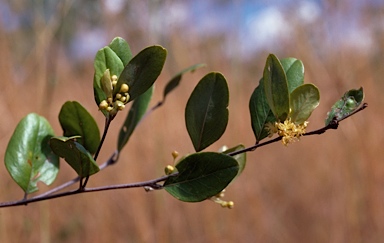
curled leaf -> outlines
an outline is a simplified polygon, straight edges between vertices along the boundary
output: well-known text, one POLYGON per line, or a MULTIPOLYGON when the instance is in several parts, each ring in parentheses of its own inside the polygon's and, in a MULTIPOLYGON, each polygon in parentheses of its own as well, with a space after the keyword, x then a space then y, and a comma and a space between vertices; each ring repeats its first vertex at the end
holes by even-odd
POLYGON ((364 94, 362 86, 360 89, 353 89, 346 92, 339 101, 336 102, 332 107, 330 113, 329 111, 325 121, 325 125, 327 125, 334 119, 338 120, 339 121, 350 114, 358 108, 361 104, 364 99, 364 94))
POLYGON ((96 162, 91 155, 81 144, 75 141, 80 137, 76 136, 74 137, 52 137, 50 140, 50 146, 54 153, 63 158, 64 158, 67 163, 75 170, 79 177, 83 178, 92 175, 96 173, 100 170, 96 162))
POLYGON ((179 85, 183 75, 188 72, 193 72, 197 69, 205 66, 205 64, 197 64, 183 70, 174 76, 167 84, 164 89, 163 96, 163 100, 160 102, 164 102, 167 95, 172 91, 179 85))
POLYGON ((31 193, 38 190, 37 182, 41 181, 48 185, 50 185, 55 179, 59 170, 59 158, 51 151, 49 144, 49 140, 54 134, 53 130, 46 119, 34 113, 31 113, 21 120, 17 126, 8 144, 5 154, 5 165, 9 173, 15 182, 23 189, 25 193, 31 193))

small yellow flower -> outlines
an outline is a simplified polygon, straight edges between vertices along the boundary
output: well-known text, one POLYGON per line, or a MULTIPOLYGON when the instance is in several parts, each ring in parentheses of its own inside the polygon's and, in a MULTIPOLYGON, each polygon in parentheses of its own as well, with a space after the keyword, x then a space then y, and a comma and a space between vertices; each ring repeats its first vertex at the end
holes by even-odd
POLYGON ((305 130, 308 124, 307 120, 302 124, 295 124, 295 123, 291 121, 291 118, 286 119, 283 123, 279 122, 275 122, 275 124, 269 123, 265 125, 265 129, 269 131, 269 137, 270 137, 275 133, 282 137, 282 143, 286 146, 290 143, 294 142, 299 140, 302 135, 305 134, 305 130))
POLYGON ((270 122, 266 124, 265 127, 265 128, 268 132, 268 136, 270 137, 274 136, 272 135, 278 132, 276 125, 278 123, 270 123, 270 122))

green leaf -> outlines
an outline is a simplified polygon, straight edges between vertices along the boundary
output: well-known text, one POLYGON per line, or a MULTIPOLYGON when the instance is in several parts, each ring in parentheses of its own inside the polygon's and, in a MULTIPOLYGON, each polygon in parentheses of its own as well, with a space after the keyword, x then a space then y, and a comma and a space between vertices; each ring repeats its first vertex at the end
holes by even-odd
POLYGON ((250 99, 249 106, 251 118, 251 123, 254 134, 257 142, 265 138, 269 135, 267 130, 265 128, 266 123, 275 123, 276 119, 271 110, 266 99, 264 88, 264 83, 262 79, 261 79, 258 86, 254 91, 250 99))
POLYGON ((108 68, 111 75, 115 75, 119 76, 123 70, 124 66, 122 61, 118 55, 108 46, 106 46, 98 51, 95 57, 94 64, 95 73, 94 74, 94 93, 96 104, 99 105, 101 101, 107 98, 105 94, 102 89, 101 83, 101 79, 108 68))
POLYGON ((131 107, 124 123, 120 131, 118 141, 118 151, 122 151, 120 150, 125 146, 137 125, 140 121, 144 115, 148 107, 148 106, 153 94, 154 86, 153 86, 141 95, 136 99, 134 101, 131 107))
POLYGON ((277 119, 281 121, 285 121, 289 113, 289 93, 288 89, 287 78, 283 68, 280 62, 276 56, 272 54, 270 54, 267 59, 263 75, 264 85, 264 89, 268 104, 269 104, 270 108, 277 119))
POLYGON ((340 100, 335 103, 332 107, 330 112, 328 112, 328 115, 325 121, 325 125, 328 125, 334 118, 338 121, 342 120, 344 118, 350 114, 358 108, 364 99, 364 94, 362 86, 359 90, 354 89, 350 90, 345 93, 340 100))
POLYGON ((65 159, 65 160, 76 172, 81 178, 86 177, 92 175, 96 173, 100 170, 96 162, 91 155, 81 144, 75 141, 80 137, 76 136, 74 137, 52 137, 50 140, 50 145, 54 153, 61 157, 65 159))
POLYGON ((220 153, 206 152, 192 154, 186 157, 177 164, 176 167, 178 171, 178 175, 170 177, 165 181, 164 186, 166 191, 179 200, 187 202, 197 202, 202 201, 216 195, 226 188, 228 184, 232 181, 234 177, 238 174, 239 166, 235 159, 227 155, 220 153))
POLYGON ((119 78, 116 86, 114 90, 114 95, 116 95, 120 90, 121 85, 125 83, 129 86, 130 101, 132 101, 150 88, 156 80, 160 74, 162 70, 167 54, 166 49, 160 46, 152 46, 146 48, 139 53, 134 57, 129 62, 125 67, 121 74, 119 78))
POLYGON ((226 80, 222 74, 212 72, 203 77, 193 91, 186 105, 185 114, 186 126, 194 147, 197 152, 202 150, 210 145, 219 139, 225 131, 228 121, 228 113, 229 93, 226 80))
POLYGON ((299 60, 295 58, 285 58, 280 60, 281 63, 286 74, 288 85, 288 89, 290 94, 294 89, 295 89, 303 84, 304 84, 304 67, 303 63, 299 60))
POLYGON ((311 84, 305 84, 300 86, 293 91, 290 96, 290 100, 291 104, 290 103, 291 111, 290 116, 293 122, 297 124, 301 124, 305 122, 310 116, 314 109, 319 105, 320 99, 320 94, 318 89, 315 85, 311 84))
MULTIPOLYGON (((245 169, 246 163, 246 153, 243 153, 232 156, 237 162, 239 166, 239 168, 238 173, 236 177, 240 175, 243 171, 245 169)), ((224 151, 222 152, 225 154, 229 154, 233 152, 239 151, 240 150, 245 149, 245 146, 241 144, 231 148, 224 151)))
MULTIPOLYGON (((125 67, 132 58, 132 53, 130 48, 128 44, 124 39, 120 37, 115 37, 108 46, 113 50, 123 63, 123 67, 124 65, 125 67)), ((115 74, 118 76, 120 75, 115 74)))
POLYGON ((164 89, 162 102, 164 102, 167 95, 178 86, 181 80, 183 75, 188 72, 193 72, 197 69, 205 66, 205 64, 197 64, 192 66, 191 66, 183 70, 174 76, 167 84, 164 89))
POLYGON ((83 106, 75 101, 67 101, 62 107, 59 116, 59 120, 64 133, 62 134, 67 137, 78 136, 82 137, 77 139, 77 142, 83 145, 90 153, 94 154, 99 146, 100 140, 100 133, 97 124, 93 118, 83 106))
POLYGON ((54 134, 53 130, 46 119, 34 113, 31 113, 21 120, 17 126, 8 144, 5 154, 5 165, 9 173, 15 182, 23 189, 25 193, 31 193, 38 190, 37 182, 41 181, 48 185, 50 185, 55 179, 59 170, 59 158, 52 151, 49 146, 49 140, 54 134))

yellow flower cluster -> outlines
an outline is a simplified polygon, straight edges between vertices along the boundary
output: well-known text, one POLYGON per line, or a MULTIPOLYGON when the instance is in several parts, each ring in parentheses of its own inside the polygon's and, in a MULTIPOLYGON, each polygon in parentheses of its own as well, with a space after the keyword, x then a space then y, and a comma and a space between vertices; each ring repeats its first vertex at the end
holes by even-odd
POLYGON ((305 130, 308 124, 308 121, 306 121, 302 124, 296 124, 290 120, 292 119, 290 118, 289 118, 282 123, 280 122, 275 122, 274 124, 270 123, 267 123, 265 127, 269 134, 269 137, 276 133, 280 136, 282 137, 282 143, 286 146, 290 143, 294 142, 299 140, 302 135, 305 134, 305 130))
POLYGON ((234 202, 232 201, 225 201, 221 199, 225 196, 224 191, 225 193, 225 189, 217 195, 213 197, 212 197, 209 199, 216 203, 220 204, 223 208, 227 208, 232 209, 234 206, 234 202))
POLYGON ((116 87, 118 79, 116 75, 112 75, 112 76, 109 80, 108 76, 106 79, 102 80, 103 84, 102 83, 104 92, 106 92, 107 96, 107 99, 100 102, 99 106, 100 110, 105 110, 111 114, 113 115, 122 110, 125 108, 125 104, 129 101, 130 97, 128 93, 130 87, 126 84, 122 84, 120 87, 120 91, 114 97, 112 96, 113 92, 113 91, 116 87))

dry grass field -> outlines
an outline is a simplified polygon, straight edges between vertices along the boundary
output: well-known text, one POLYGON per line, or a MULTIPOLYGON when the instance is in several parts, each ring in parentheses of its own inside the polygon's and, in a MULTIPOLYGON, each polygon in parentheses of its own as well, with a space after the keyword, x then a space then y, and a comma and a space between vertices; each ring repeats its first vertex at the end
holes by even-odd
MULTIPOLYGON (((149 45, 160 44, 168 49, 168 57, 163 72, 158 80, 152 105, 161 99, 163 87, 173 74, 186 67, 198 63, 206 63, 207 67, 185 76, 180 87, 168 97, 164 106, 154 112, 140 124, 120 157, 119 162, 90 178, 89 186, 96 186, 134 182, 157 178, 162 175, 164 166, 172 162, 171 152, 176 149, 181 155, 194 152, 185 128, 184 109, 188 97, 200 78, 210 71, 221 71, 228 80, 230 91, 230 119, 226 133, 219 141, 207 149, 215 151, 223 145, 233 146, 242 143, 249 146, 255 142, 251 127, 248 106, 249 98, 258 83, 268 53, 273 52, 279 57, 292 56, 302 60, 306 68, 305 80, 318 86, 321 93, 320 105, 311 116, 308 131, 322 127, 329 108, 346 90, 363 86, 369 108, 342 122, 337 130, 329 131, 322 135, 305 137, 299 142, 285 147, 279 142, 247 154, 247 166, 244 172, 227 190, 225 199, 235 201, 235 207, 229 211, 210 201, 198 203, 182 203, 163 191, 146 192, 142 189, 119 190, 72 196, 23 206, 0 209, 0 242, 229 242, 285 242, 381 242, 384 238, 384 163, 381 157, 384 141, 383 111, 384 100, 381 94, 384 90, 384 9, 374 8, 349 9, 347 1, 325 1, 321 2, 327 13, 310 25, 303 25, 293 19, 285 23, 290 26, 290 36, 259 52, 252 57, 229 58, 223 50, 229 47, 223 44, 233 40, 233 51, 240 49, 235 29, 229 31, 229 35, 202 38, 195 33, 197 27, 175 28, 171 25, 162 26, 168 33, 162 36, 151 27, 154 20, 150 18, 160 3, 154 4, 130 1, 149 18, 147 22, 135 23, 127 21, 121 23, 118 16, 105 13, 97 18, 104 31, 102 47, 116 36, 121 36, 129 42, 134 54, 149 45), (333 39, 327 34, 352 11, 356 16, 355 21, 371 32, 371 49, 362 49, 333 39)), ((67 4, 61 7, 54 16, 45 20, 38 16, 38 8, 29 11, 36 16, 29 30, 9 30, 0 24, 0 157, 4 158, 5 149, 18 121, 32 111, 45 116, 51 123, 57 134, 62 134, 57 117, 61 106, 67 100, 78 100, 95 118, 102 129, 103 117, 94 102, 92 89, 93 71, 93 58, 74 62, 61 46, 67 40, 57 43, 56 32, 62 22, 71 20, 65 17, 69 10, 82 16, 84 10, 67 4)), ((0 201, 20 200, 24 193, 12 180, 4 167, 0 166, 0 201)), ((127 110, 114 120, 98 162, 104 162, 115 149, 118 132, 127 110)), ((41 192, 75 177, 75 173, 62 161, 59 176, 51 187, 40 184, 41 192)), ((14 9, 19 12, 23 7, 22 1, 15 1, 14 9)), ((287 17, 295 8, 289 5, 285 10, 287 17)))

